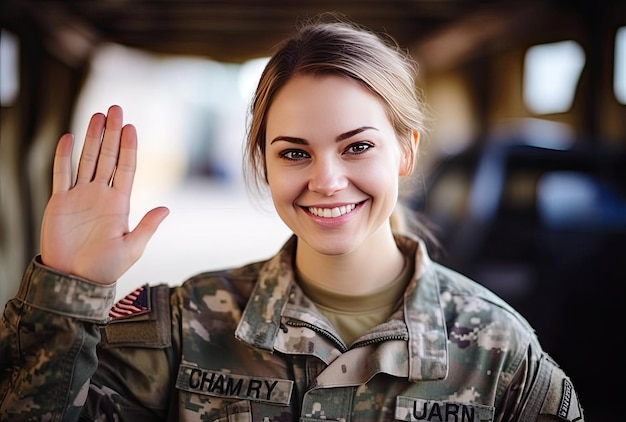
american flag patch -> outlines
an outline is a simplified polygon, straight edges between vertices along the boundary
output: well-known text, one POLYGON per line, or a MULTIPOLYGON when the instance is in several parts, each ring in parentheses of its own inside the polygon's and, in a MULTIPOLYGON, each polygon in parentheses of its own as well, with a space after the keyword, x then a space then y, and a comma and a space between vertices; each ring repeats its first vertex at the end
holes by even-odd
POLYGON ((147 284, 138 288, 134 291, 130 293, 125 297, 119 300, 111 309, 109 313, 109 318, 116 319, 126 317, 142 313, 149 310, 149 298, 147 284))

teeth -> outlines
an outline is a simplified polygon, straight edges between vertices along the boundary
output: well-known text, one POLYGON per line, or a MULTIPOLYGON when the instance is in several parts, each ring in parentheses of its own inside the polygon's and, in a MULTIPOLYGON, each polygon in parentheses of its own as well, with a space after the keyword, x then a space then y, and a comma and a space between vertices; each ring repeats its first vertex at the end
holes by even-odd
POLYGON ((310 213, 316 216, 326 218, 333 218, 338 217, 347 213, 355 209, 357 204, 350 204, 350 205, 332 208, 327 208, 309 207, 308 209, 310 213))

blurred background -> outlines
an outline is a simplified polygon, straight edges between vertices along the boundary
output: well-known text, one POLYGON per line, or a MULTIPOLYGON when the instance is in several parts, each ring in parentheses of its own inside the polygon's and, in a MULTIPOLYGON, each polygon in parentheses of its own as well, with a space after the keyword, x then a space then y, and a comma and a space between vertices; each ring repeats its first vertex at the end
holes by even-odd
POLYGON ((622 0, 532 0, 528 1, 450 0, 246 0, 214 1, 186 0, 1 0, 0 5, 0 303, 14 296, 26 264, 38 253, 40 222, 50 192, 52 159, 56 142, 63 132, 75 132, 78 154, 89 116, 116 103, 124 107, 126 120, 135 124, 139 133, 139 164, 132 203, 131 225, 153 206, 167 205, 172 211, 147 248, 143 257, 118 283, 118 297, 144 282, 177 284, 196 272, 244 264, 273 255, 290 234, 274 213, 270 198, 248 196, 241 175, 242 142, 245 135, 248 102, 272 46, 293 31, 298 21, 331 10, 396 39, 419 63, 419 87, 431 109, 432 129, 422 144, 417 173, 402 196, 409 208, 427 220, 440 245, 430 244, 434 258, 488 286, 522 312, 535 327, 544 346, 575 381, 589 421, 614 420, 621 386, 616 375, 623 364, 614 341, 620 338, 618 312, 626 275, 626 3, 622 0))

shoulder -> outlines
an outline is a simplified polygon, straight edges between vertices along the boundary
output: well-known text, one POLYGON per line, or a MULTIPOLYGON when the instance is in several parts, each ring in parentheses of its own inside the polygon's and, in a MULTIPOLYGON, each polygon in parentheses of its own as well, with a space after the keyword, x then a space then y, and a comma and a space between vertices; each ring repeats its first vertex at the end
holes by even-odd
POLYGON ((483 286, 459 273, 438 264, 434 264, 434 269, 438 283, 441 305, 450 348, 451 355, 461 359, 471 349, 487 361, 494 359, 499 360, 502 370, 511 375, 517 372, 527 359, 538 360, 543 352, 535 331, 523 316, 505 301, 483 286))
POLYGON ((109 322, 101 328, 101 346, 105 348, 110 347, 126 347, 131 346, 151 349, 154 348, 159 349, 171 346, 171 336, 170 287, 164 284, 156 285, 145 284, 132 291, 117 301, 109 311, 109 322))
POLYGON ((102 328, 102 347, 126 347, 131 346, 145 348, 166 348, 171 346, 172 323, 176 324, 185 310, 201 311, 207 309, 216 312, 225 311, 232 313, 233 309, 243 309, 264 262, 258 262, 240 267, 201 273, 191 277, 178 286, 171 286, 164 284, 152 285, 146 284, 135 289, 117 301, 109 312, 109 323, 102 328))
POLYGON ((507 320, 522 331, 534 331, 525 318, 509 304, 482 284, 436 261, 432 260, 423 241, 406 236, 395 238, 406 256, 416 256, 417 273, 416 277, 423 286, 418 288, 419 294, 438 295, 447 320, 466 317, 473 318, 481 317, 483 323, 492 319, 507 320))
POLYGON ((462 274, 440 264, 434 263, 433 266, 436 273, 443 305, 448 315, 459 317, 466 315, 472 317, 482 316, 485 320, 496 319, 507 323, 524 332, 534 335, 534 330, 527 320, 507 302, 490 290, 476 281, 467 277, 462 274))
POLYGON ((262 271, 266 261, 259 261, 239 267, 200 273, 188 279, 180 286, 175 289, 174 294, 178 295, 185 300, 198 301, 202 301, 206 302, 207 298, 218 296, 222 297, 226 295, 232 298, 238 307, 244 307, 262 271))
POLYGON ((562 369, 542 348, 533 328, 521 314, 489 289, 457 272, 439 264, 434 264, 440 290, 449 339, 461 349, 472 343, 477 347, 488 351, 498 350, 503 364, 502 370, 509 375, 502 377, 501 384, 503 394, 510 397, 504 401, 518 404, 516 413, 520 415, 518 420, 530 421, 549 420, 554 417, 564 421, 583 422, 582 410, 572 382, 562 369))

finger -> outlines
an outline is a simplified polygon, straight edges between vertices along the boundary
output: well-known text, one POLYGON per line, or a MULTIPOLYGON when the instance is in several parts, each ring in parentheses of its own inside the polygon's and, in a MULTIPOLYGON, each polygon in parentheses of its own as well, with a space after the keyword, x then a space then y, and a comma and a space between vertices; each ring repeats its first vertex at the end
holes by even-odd
POLYGON ((76 184, 87 183, 93 179, 101 143, 102 133, 105 125, 106 117, 101 113, 95 113, 91 118, 88 126, 83 147, 78 166, 77 177, 76 184))
POLYGON ((94 181, 109 184, 114 173, 117 164, 120 145, 120 140, 123 121, 123 112, 120 106, 111 106, 108 111, 103 138, 99 153, 94 181))
POLYGON ((137 156, 137 137, 136 128, 131 124, 122 127, 120 150, 112 186, 117 189, 130 195, 136 170, 137 156))
POLYGON ((60 138, 56 148, 53 164, 52 187, 52 193, 55 193, 69 190, 72 184, 71 175, 71 154, 74 138, 72 134, 65 134, 60 138))

